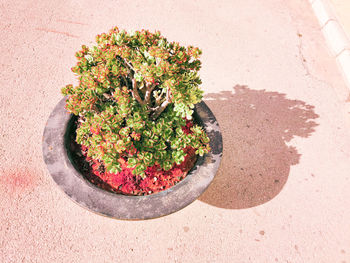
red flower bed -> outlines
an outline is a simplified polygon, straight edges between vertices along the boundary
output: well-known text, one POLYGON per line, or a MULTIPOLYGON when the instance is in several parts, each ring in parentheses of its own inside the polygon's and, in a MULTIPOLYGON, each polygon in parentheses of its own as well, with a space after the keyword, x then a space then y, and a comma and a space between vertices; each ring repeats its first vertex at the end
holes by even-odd
MULTIPOLYGON (((134 168, 128 168, 125 159, 121 158, 118 160, 121 164, 123 170, 117 173, 113 173, 106 171, 103 164, 99 160, 95 160, 87 156, 87 147, 81 146, 82 152, 92 169, 93 174, 97 176, 114 190, 121 193, 129 195, 146 195, 156 193, 168 189, 180 181, 185 178, 190 169, 193 167, 197 157, 195 153, 195 149, 189 146, 183 150, 186 154, 185 159, 180 165, 175 164, 170 170, 166 171, 162 170, 159 165, 155 165, 146 169, 145 174, 145 178, 143 179, 139 176, 133 174, 132 172, 134 168)), ((185 133, 191 133, 190 129, 193 124, 187 120, 186 126, 182 128, 185 133)))

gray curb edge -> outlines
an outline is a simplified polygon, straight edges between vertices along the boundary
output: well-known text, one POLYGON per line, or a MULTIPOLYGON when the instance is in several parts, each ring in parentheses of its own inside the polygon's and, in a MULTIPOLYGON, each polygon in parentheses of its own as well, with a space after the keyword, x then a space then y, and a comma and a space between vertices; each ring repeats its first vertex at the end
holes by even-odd
POLYGON ((350 91, 350 41, 342 26, 337 17, 329 0, 309 0, 312 8, 318 20, 321 27, 321 30, 327 42, 329 47, 337 62, 337 63, 341 70, 347 85, 347 86, 350 91))

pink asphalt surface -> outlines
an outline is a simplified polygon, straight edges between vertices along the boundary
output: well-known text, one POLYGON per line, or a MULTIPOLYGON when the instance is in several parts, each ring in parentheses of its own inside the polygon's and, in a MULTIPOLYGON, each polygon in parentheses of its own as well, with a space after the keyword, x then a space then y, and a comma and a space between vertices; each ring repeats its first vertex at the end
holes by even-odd
POLYGON ((0 5, 1 48, 0 72, 0 262, 350 262, 350 135, 349 92, 321 34, 318 24, 307 1, 293 0, 179 1, 35 1, 1 0, 0 5), (121 221, 99 216, 76 205, 53 182, 43 162, 41 147, 43 129, 51 111, 61 98, 60 87, 77 81, 70 69, 75 63, 74 55, 81 45, 92 43, 96 34, 107 31, 114 26, 128 30, 146 29, 159 30, 170 40, 183 44, 199 46, 203 50, 201 75, 207 103, 217 117, 223 133, 224 153, 219 173, 210 188, 196 201, 181 211, 162 218, 145 221, 121 221))

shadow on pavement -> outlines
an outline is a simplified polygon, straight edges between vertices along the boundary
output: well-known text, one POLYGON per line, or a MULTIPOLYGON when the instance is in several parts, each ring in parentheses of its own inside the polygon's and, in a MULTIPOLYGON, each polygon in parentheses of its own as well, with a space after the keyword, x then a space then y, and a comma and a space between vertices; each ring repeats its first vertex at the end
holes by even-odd
POLYGON ((262 90, 252 90, 245 86, 236 85, 233 92, 227 91, 205 95, 204 100, 213 111, 219 123, 223 137, 223 158, 219 171, 211 185, 199 199, 204 202, 221 208, 234 209, 242 209, 257 206, 271 200, 280 192, 287 181, 291 165, 298 164, 300 156, 295 147, 286 145, 290 140, 296 136, 307 138, 318 124, 313 120, 319 117, 314 111, 314 106, 309 105, 302 101, 287 99, 284 94, 262 90))

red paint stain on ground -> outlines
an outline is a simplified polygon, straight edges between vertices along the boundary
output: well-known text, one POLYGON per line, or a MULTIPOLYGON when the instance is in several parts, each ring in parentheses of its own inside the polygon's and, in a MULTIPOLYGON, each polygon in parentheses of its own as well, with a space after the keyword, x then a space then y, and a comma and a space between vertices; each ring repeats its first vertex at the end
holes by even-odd
POLYGON ((78 36, 71 34, 67 32, 63 32, 55 30, 44 28, 36 28, 36 30, 45 32, 50 33, 54 33, 64 35, 69 37, 78 38, 79 38, 78 36))
POLYGON ((25 171, 14 171, 0 174, 0 189, 1 189, 10 194, 19 194, 33 190, 36 186, 38 182, 38 178, 34 173, 27 170, 25 171))
POLYGON ((56 21, 61 22, 68 23, 82 25, 87 25, 89 24, 79 22, 73 21, 63 19, 59 19, 56 21))

